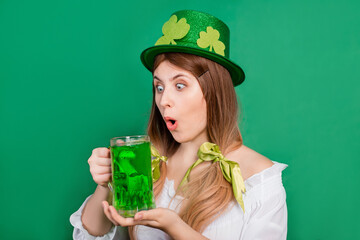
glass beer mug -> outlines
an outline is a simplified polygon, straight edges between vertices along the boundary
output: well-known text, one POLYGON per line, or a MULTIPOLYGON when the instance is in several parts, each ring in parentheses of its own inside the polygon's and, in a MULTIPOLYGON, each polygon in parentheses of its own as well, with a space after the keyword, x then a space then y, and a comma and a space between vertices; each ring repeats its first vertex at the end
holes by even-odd
POLYGON ((142 210, 152 209, 156 207, 154 197, 152 176, 151 159, 150 138, 146 135, 139 135, 137 136, 131 136, 117 137, 110 139, 111 164, 112 172, 112 183, 108 185, 112 191, 113 197, 113 205, 120 215, 124 217, 134 217, 135 213, 142 210))

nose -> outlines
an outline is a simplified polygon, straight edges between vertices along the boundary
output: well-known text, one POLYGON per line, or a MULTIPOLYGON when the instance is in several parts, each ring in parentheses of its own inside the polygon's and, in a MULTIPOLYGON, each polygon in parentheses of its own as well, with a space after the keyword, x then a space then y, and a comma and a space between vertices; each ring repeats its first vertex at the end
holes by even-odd
POLYGON ((171 107, 169 108, 173 107, 174 103, 173 105, 173 100, 171 94, 171 92, 165 89, 161 95, 160 100, 160 106, 164 108, 171 107))

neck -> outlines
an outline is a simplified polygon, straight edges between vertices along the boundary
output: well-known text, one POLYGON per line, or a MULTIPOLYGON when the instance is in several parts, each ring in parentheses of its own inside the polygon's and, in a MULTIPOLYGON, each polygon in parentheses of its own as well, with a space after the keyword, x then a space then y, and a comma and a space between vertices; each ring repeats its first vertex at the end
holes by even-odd
POLYGON ((195 163, 198 158, 197 153, 201 145, 205 142, 209 141, 205 134, 203 134, 194 139, 187 142, 182 142, 177 150, 174 155, 173 155, 168 159, 167 170, 167 177, 170 179, 175 179, 175 185, 178 185, 188 169, 190 168, 193 163, 195 163))
POLYGON ((209 141, 207 137, 205 136, 199 136, 199 137, 193 140, 187 142, 181 143, 178 149, 175 154, 177 159, 181 159, 181 162, 186 165, 190 165, 194 163, 197 159, 198 158, 197 153, 201 145, 205 142, 209 141))

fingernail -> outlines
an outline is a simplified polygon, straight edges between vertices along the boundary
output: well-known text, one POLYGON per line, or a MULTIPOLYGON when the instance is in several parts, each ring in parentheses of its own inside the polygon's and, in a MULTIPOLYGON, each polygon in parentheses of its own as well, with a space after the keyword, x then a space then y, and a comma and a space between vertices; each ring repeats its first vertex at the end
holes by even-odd
POLYGON ((143 218, 143 214, 141 213, 137 213, 136 216, 137 221, 138 220, 142 220, 143 218))

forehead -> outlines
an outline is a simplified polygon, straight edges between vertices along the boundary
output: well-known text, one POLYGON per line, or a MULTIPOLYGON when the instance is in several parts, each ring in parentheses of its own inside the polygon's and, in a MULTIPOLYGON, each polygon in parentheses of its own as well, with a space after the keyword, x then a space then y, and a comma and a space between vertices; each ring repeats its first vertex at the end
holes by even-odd
POLYGON ((158 67, 154 70, 153 76, 155 77, 155 76, 159 78, 160 79, 164 78, 169 79, 167 78, 172 78, 180 74, 189 78, 193 78, 196 79, 194 75, 191 72, 172 64, 168 61, 167 60, 162 62, 161 62, 158 67))

